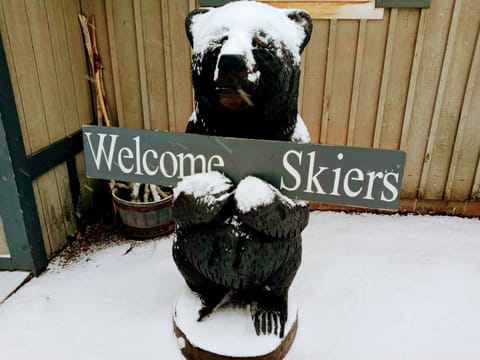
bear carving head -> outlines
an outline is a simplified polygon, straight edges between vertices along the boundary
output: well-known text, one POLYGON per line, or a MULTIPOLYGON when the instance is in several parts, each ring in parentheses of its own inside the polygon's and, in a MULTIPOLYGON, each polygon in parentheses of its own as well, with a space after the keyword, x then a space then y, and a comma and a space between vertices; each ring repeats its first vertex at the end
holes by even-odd
POLYGON ((195 110, 187 127, 188 132, 213 135, 265 139, 290 140, 297 121, 297 103, 300 72, 300 55, 311 37, 312 23, 310 16, 302 10, 280 9, 264 4, 251 1, 237 1, 218 8, 202 8, 192 11, 186 18, 186 32, 192 48, 192 80, 195 92, 195 110))

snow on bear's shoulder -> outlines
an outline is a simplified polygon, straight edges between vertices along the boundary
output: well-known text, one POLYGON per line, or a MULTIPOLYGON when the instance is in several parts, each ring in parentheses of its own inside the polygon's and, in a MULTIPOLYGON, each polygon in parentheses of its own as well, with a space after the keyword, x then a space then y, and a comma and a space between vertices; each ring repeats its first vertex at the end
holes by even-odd
POLYGON ((245 36, 245 40, 250 42, 253 35, 257 32, 267 33, 274 41, 281 42, 284 47, 291 52, 296 62, 300 60, 299 50, 305 36, 304 30, 301 25, 289 19, 285 10, 280 9, 264 4, 251 1, 236 1, 217 8, 213 8, 209 11, 193 18, 192 25, 192 32, 195 36, 193 47, 193 53, 202 54, 212 45, 212 41, 220 38, 225 35, 233 33, 245 36))
POLYGON ((311 139, 307 128, 303 120, 299 114, 297 114, 297 121, 295 125, 294 131, 291 137, 292 142, 303 143, 310 143, 311 139))

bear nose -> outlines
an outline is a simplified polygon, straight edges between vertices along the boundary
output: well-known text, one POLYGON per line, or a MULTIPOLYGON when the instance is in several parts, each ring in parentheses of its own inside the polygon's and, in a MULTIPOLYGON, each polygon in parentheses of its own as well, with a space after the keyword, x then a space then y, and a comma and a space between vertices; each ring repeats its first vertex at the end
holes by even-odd
POLYGON ((247 70, 243 55, 226 54, 221 56, 219 60, 218 67, 221 72, 232 73, 240 73, 247 70))

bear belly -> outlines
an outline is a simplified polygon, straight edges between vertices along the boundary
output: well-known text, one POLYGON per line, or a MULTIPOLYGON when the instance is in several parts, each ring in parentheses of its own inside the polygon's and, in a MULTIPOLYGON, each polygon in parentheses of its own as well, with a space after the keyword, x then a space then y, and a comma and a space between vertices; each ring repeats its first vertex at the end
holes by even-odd
POLYGON ((288 257, 292 246, 292 241, 270 238, 263 234, 254 231, 232 217, 223 223, 206 224, 187 229, 178 230, 176 244, 184 253, 189 262, 205 277, 216 284, 235 290, 243 290, 260 286, 278 270, 288 257))

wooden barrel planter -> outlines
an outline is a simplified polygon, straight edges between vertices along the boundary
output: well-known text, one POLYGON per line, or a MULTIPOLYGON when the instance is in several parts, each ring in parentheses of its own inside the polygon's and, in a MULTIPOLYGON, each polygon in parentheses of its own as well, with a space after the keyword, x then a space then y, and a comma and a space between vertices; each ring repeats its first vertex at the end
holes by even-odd
POLYGON ((173 232, 175 228, 175 224, 173 218, 173 212, 172 208, 173 196, 171 195, 158 201, 146 202, 136 202, 124 199, 115 188, 112 192, 112 198, 116 213, 117 213, 128 236, 137 239, 147 239, 167 235, 173 232))

